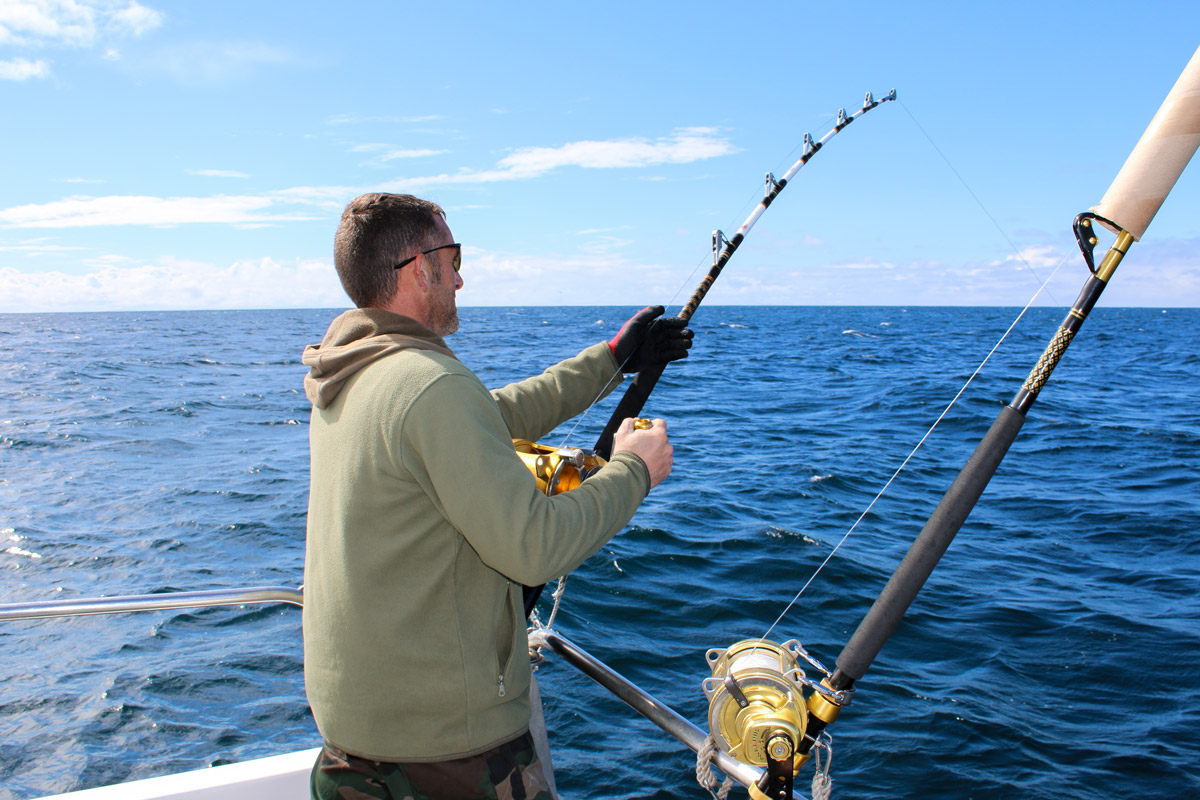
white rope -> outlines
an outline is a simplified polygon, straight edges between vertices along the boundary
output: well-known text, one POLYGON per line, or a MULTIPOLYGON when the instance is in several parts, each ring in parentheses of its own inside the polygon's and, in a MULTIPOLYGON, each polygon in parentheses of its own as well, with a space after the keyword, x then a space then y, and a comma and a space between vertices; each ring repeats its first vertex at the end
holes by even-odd
POLYGON ((567 575, 563 575, 558 580, 555 590, 552 595, 553 603, 550 615, 545 627, 552 629, 557 614, 565 591, 567 579, 567 575))
POLYGON ((824 734, 813 748, 814 774, 811 793, 813 800, 830 800, 832 792, 832 780, 830 773, 833 758, 832 739, 828 734, 824 734), (826 750, 826 759, 822 768, 821 751, 826 750))
POLYGON ((717 779, 712 770, 712 764, 718 749, 713 735, 710 733, 697 753, 697 761, 696 774, 698 785, 707 790, 714 800, 727 800, 734 783, 733 779, 727 776, 723 783, 717 789, 717 779))
POLYGON ((535 610, 530 619, 530 626, 527 630, 527 634, 531 666, 535 671, 545 660, 542 651, 546 644, 544 633, 548 630, 541 622, 535 610))
POLYGON ((529 621, 530 625, 527 632, 530 659, 535 666, 544 662, 542 651, 546 644, 544 632, 551 631, 565 590, 567 575, 559 578, 555 590, 552 594, 553 603, 550 615, 546 623, 542 623, 539 613, 536 609, 530 614, 529 621))

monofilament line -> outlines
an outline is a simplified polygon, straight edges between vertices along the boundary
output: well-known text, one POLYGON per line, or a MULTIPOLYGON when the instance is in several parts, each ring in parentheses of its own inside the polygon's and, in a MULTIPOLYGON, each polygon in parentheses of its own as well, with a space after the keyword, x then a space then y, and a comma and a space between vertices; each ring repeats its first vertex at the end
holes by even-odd
MULTIPOLYGON (((683 281, 665 305, 664 317, 668 316, 671 307, 675 305, 680 295, 688 289, 694 276, 704 265, 706 258, 702 255, 692 271, 683 281)), ((584 421, 603 396, 603 389, 597 394, 582 413, 578 415, 574 423, 563 437, 559 447, 566 447, 578 428, 584 421)), ((621 375, 626 364, 622 363, 613 374, 609 382, 621 375)), ((649 327, 643 334, 643 338, 649 335, 649 327)), ((633 356, 632 351, 627 360, 633 356)))
MULTIPOLYGON (((580 415, 578 415, 574 423, 561 440, 559 447, 563 448, 567 446, 567 442, 571 440, 578 428, 584 421, 592 410, 604 396, 604 388, 596 395, 580 415)), ((622 375, 625 364, 633 357, 637 348, 636 347, 611 376, 605 387, 615 379, 622 375)), ((649 336, 650 330, 649 325, 642 335, 643 342, 649 336)), ((673 304, 682 288, 669 301, 673 304)), ((663 318, 669 315, 664 311, 663 318)))
MULTIPOLYGON (((1016 256, 1025 266, 1036 280, 1040 280, 1038 273, 1022 254, 1002 227, 989 211, 938 145, 920 124, 912 113, 902 101, 897 100, 898 104, 902 107, 916 126, 970 195, 1012 249, 1016 256)), ((1038 289, 1038 294, 1044 289, 1050 280, 1046 280, 1038 289)), ((1051 300, 1055 299, 1051 293, 1051 300)))
MULTIPOLYGON (((765 197, 762 201, 749 201, 743 206, 753 204, 755 208, 738 229, 732 240, 726 242, 727 261, 739 244, 754 226, 772 200, 795 176, 808 162, 810 158, 838 133, 870 110, 896 98, 894 89, 890 95, 875 102, 869 92, 862 108, 847 117, 843 109, 839 111, 838 123, 824 134, 819 141, 813 143, 809 135, 805 134, 803 145, 806 149, 803 157, 791 165, 778 182, 772 173, 768 175, 769 181, 765 197)), ((566 434, 560 446, 565 446, 600 398, 598 394, 566 434)), ((687 281, 691 279, 700 268, 701 260, 666 305, 672 304, 687 285, 687 281)), ((713 267, 716 270, 719 257, 718 246, 714 238, 713 267)), ((694 302, 698 305, 704 294, 700 293, 694 302)))
POLYGON ((1017 316, 915 446, 839 541, 772 624, 761 638, 768 639, 770 635, 795 605, 804 593, 873 508, 919 450, 933 433, 936 428, 982 370, 1037 299, 1068 258, 1064 254, 1048 278, 1042 283, 1017 316))
MULTIPOLYGON (((682 281, 674 293, 664 305, 667 310, 663 316, 668 316, 671 307, 675 305, 679 297, 695 285, 695 275, 705 266, 710 256, 706 254, 699 257, 694 267, 682 281)), ((563 437, 559 447, 566 447, 578 428, 602 398, 603 392, 595 396, 584 411, 577 417, 575 422, 563 437)), ((747 207, 751 207, 758 202, 756 194, 753 199, 746 201, 741 208, 742 212, 747 207)), ((616 378, 623 370, 624 364, 621 364, 611 378, 616 378)), ((648 328, 644 336, 649 334, 648 328)), ((733 224, 737 224, 735 219, 733 224)))

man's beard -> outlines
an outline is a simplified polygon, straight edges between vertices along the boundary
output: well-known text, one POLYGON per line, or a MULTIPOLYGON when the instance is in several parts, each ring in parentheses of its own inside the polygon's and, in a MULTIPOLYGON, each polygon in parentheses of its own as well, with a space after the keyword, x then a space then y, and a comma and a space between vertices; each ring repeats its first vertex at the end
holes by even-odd
POLYGON ((452 288, 448 293, 441 292, 441 287, 444 282, 441 268, 433 271, 432 283, 440 289, 434 293, 434 299, 430 308, 430 328, 437 334, 444 337, 455 333, 459 327, 459 323, 455 299, 455 294, 452 288))

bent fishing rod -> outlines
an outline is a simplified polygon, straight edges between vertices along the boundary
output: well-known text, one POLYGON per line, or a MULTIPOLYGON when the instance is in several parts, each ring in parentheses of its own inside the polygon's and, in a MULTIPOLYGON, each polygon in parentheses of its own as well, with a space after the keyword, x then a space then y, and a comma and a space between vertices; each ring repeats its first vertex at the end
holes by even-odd
POLYGON ((1200 52, 1198 48, 1099 204, 1076 217, 1072 227, 1090 274, 1076 300, 1015 396, 1001 411, 964 466, 837 659, 831 674, 794 640, 781 645, 764 639, 747 640, 707 654, 713 676, 703 682, 709 705, 710 732, 722 750, 755 765, 768 767, 761 784, 750 789, 751 798, 790 796, 792 778, 813 753, 828 746, 827 728, 852 698, 854 688, 879 653, 971 512, 1022 426, 1029 411, 1132 244, 1141 237, 1200 144, 1200 52), (1115 233, 1115 240, 1097 266, 1093 252, 1099 241, 1097 224, 1115 233), (806 677, 801 665, 807 664, 825 676, 818 681, 806 677))
MULTIPOLYGON (((517 454, 534 474, 539 490, 550 495, 575 488, 593 471, 611 456, 614 435, 624 418, 637 418, 665 369, 664 365, 640 370, 612 414, 591 452, 575 448, 555 448, 523 440, 513 440, 517 454)), ((798 172, 835 136, 860 117, 883 103, 896 100, 896 92, 894 88, 878 101, 868 92, 860 109, 848 115, 844 108, 839 109, 835 126, 816 142, 806 132, 801 157, 779 179, 767 172, 764 197, 730 240, 721 230, 714 231, 712 237, 713 265, 677 316, 686 322, 691 318, 715 281, 758 220, 798 172)), ((544 588, 544 584, 536 587, 524 586, 523 596, 526 617, 530 616, 544 588)))
MULTIPOLYGON (((810 134, 805 133, 802 156, 777 180, 772 173, 767 173, 764 197, 731 239, 727 239, 721 230, 714 231, 712 237, 713 264, 706 275, 677 316, 686 322, 692 317, 712 286, 747 235, 767 209, 794 177, 829 140, 867 112, 886 102, 896 100, 896 92, 894 88, 886 95, 877 101, 869 91, 861 108, 848 116, 844 109, 839 109, 835 126, 815 143, 810 134)), ((606 459, 610 457, 615 433, 624 419, 639 415, 665 369, 664 365, 640 370, 616 407, 593 449, 596 455, 606 459)))

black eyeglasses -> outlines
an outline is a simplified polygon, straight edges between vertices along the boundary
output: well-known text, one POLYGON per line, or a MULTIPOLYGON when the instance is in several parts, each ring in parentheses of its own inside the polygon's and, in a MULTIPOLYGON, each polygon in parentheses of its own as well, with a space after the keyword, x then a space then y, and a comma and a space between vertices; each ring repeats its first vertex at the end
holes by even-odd
MULTIPOLYGON (((453 269, 456 273, 460 271, 462 257, 461 250, 462 246, 459 242, 443 245, 422 252, 421 255, 426 255, 442 249, 455 248, 455 253, 453 257, 452 264, 453 269)), ((417 256, 413 256, 393 266, 393 268, 398 269, 406 266, 416 260, 417 256)))

